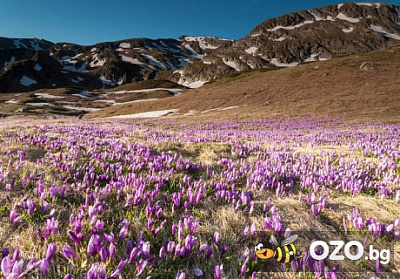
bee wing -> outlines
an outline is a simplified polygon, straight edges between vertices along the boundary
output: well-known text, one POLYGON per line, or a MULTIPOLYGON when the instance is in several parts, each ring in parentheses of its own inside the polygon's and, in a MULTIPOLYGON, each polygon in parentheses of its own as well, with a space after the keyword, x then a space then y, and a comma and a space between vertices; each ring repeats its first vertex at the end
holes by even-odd
POLYGON ((293 235, 292 235, 287 238, 282 242, 282 246, 285 246, 290 244, 294 242, 298 237, 298 236, 299 235, 295 234, 293 235))
POLYGON ((270 238, 269 242, 275 246, 278 247, 279 245, 279 244, 275 236, 273 235, 271 235, 270 238))

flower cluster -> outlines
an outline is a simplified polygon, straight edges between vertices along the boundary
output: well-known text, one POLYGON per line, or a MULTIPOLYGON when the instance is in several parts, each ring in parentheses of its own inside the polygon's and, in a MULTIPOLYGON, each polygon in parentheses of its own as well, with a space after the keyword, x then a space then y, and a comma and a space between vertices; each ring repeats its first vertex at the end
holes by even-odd
MULTIPOLYGON (((211 122, 199 124, 154 120, 144 123, 137 121, 89 121, 65 119, 64 122, 49 124, 39 120, 30 122, 14 120, 7 124, 0 124, 0 217, 7 222, 8 229, 16 233, 29 226, 35 229, 35 237, 28 246, 37 248, 37 259, 21 258, 18 251, 27 248, 26 244, 5 243, 3 249, 0 274, 5 278, 20 278, 37 271, 40 278, 55 278, 55 266, 65 266, 61 275, 65 278, 139 278, 160 274, 168 278, 256 278, 255 254, 247 247, 238 248, 240 241, 254 239, 260 227, 267 232, 283 236, 288 230, 288 225, 283 221, 285 212, 275 204, 280 199, 296 199, 304 202, 310 211, 304 213, 317 218, 330 208, 330 204, 337 195, 366 195, 395 204, 400 200, 400 128, 395 125, 374 124, 353 126, 332 120, 269 120, 241 122, 211 122), (233 215, 243 218, 235 232, 228 222, 233 215), (218 211, 229 208, 231 216, 218 218, 218 211), (14 250, 13 257, 8 256, 9 250, 14 250)), ((372 217, 364 218, 355 208, 341 223, 345 229, 366 230, 375 238, 386 236, 397 239, 400 233, 399 218, 388 225, 372 217)), ((291 264, 291 270, 311 272, 316 277, 335 278, 340 267, 328 268, 322 260, 317 262, 306 257, 291 264)))

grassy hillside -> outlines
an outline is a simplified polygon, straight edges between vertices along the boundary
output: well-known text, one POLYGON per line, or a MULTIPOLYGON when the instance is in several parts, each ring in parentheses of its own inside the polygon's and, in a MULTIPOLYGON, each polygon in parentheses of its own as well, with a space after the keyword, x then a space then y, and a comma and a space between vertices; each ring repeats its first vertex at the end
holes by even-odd
POLYGON ((398 121, 400 117, 400 82, 398 78, 400 74, 400 47, 369 53, 340 57, 332 60, 302 64, 292 68, 286 68, 275 70, 257 70, 238 73, 221 78, 194 90, 190 90, 178 97, 171 99, 160 100, 138 104, 121 105, 117 111, 110 108, 86 115, 89 117, 106 117, 124 114, 130 114, 154 110, 179 109, 180 115, 190 112, 196 117, 224 117, 228 119, 243 119, 275 116, 290 117, 306 116, 319 117, 342 117, 355 120, 371 120, 398 121))

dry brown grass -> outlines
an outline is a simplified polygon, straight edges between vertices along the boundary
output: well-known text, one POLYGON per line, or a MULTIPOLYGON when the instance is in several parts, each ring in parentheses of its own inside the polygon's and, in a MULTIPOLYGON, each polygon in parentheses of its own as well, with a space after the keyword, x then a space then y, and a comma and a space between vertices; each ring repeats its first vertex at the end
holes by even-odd
POLYGON ((400 71, 400 48, 396 47, 376 52, 342 57, 328 61, 308 63, 291 68, 287 68, 271 71, 256 70, 221 78, 200 88, 188 91, 177 97, 137 104, 130 104, 120 107, 116 110, 112 108, 107 108, 101 111, 88 114, 86 117, 105 117, 149 111, 179 108, 179 113, 183 114, 193 111, 198 112, 191 116, 185 116, 185 119, 192 121, 215 118, 236 120, 277 116, 282 117, 296 117, 300 116, 323 117, 343 117, 348 120, 363 121, 379 121, 396 122, 400 120, 400 82, 398 78, 400 71), (368 71, 361 70, 360 65, 367 60, 376 64, 375 69, 368 71), (202 111, 229 106, 239 106, 239 108, 223 111, 217 111, 201 114, 202 111))

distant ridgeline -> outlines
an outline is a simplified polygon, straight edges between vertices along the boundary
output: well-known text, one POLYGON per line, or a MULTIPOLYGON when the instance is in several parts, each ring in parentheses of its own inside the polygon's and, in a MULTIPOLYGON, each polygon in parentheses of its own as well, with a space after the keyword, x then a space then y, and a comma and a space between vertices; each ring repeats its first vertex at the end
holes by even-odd
POLYGON ((239 40, 230 40, 213 37, 195 37, 183 36, 177 39, 131 39, 113 42, 98 43, 92 46, 84 46, 68 43, 54 43, 39 39, 24 39, 0 38, 0 92, 18 92, 49 88, 70 87, 85 90, 90 90, 111 88, 137 81, 153 79, 168 80, 189 87, 197 87, 217 77, 235 72, 252 69, 294 66, 299 63, 329 59, 336 56, 371 51, 390 47, 400 43, 400 7, 382 3, 346 3, 296 12, 267 20, 258 25, 245 37, 239 40))

